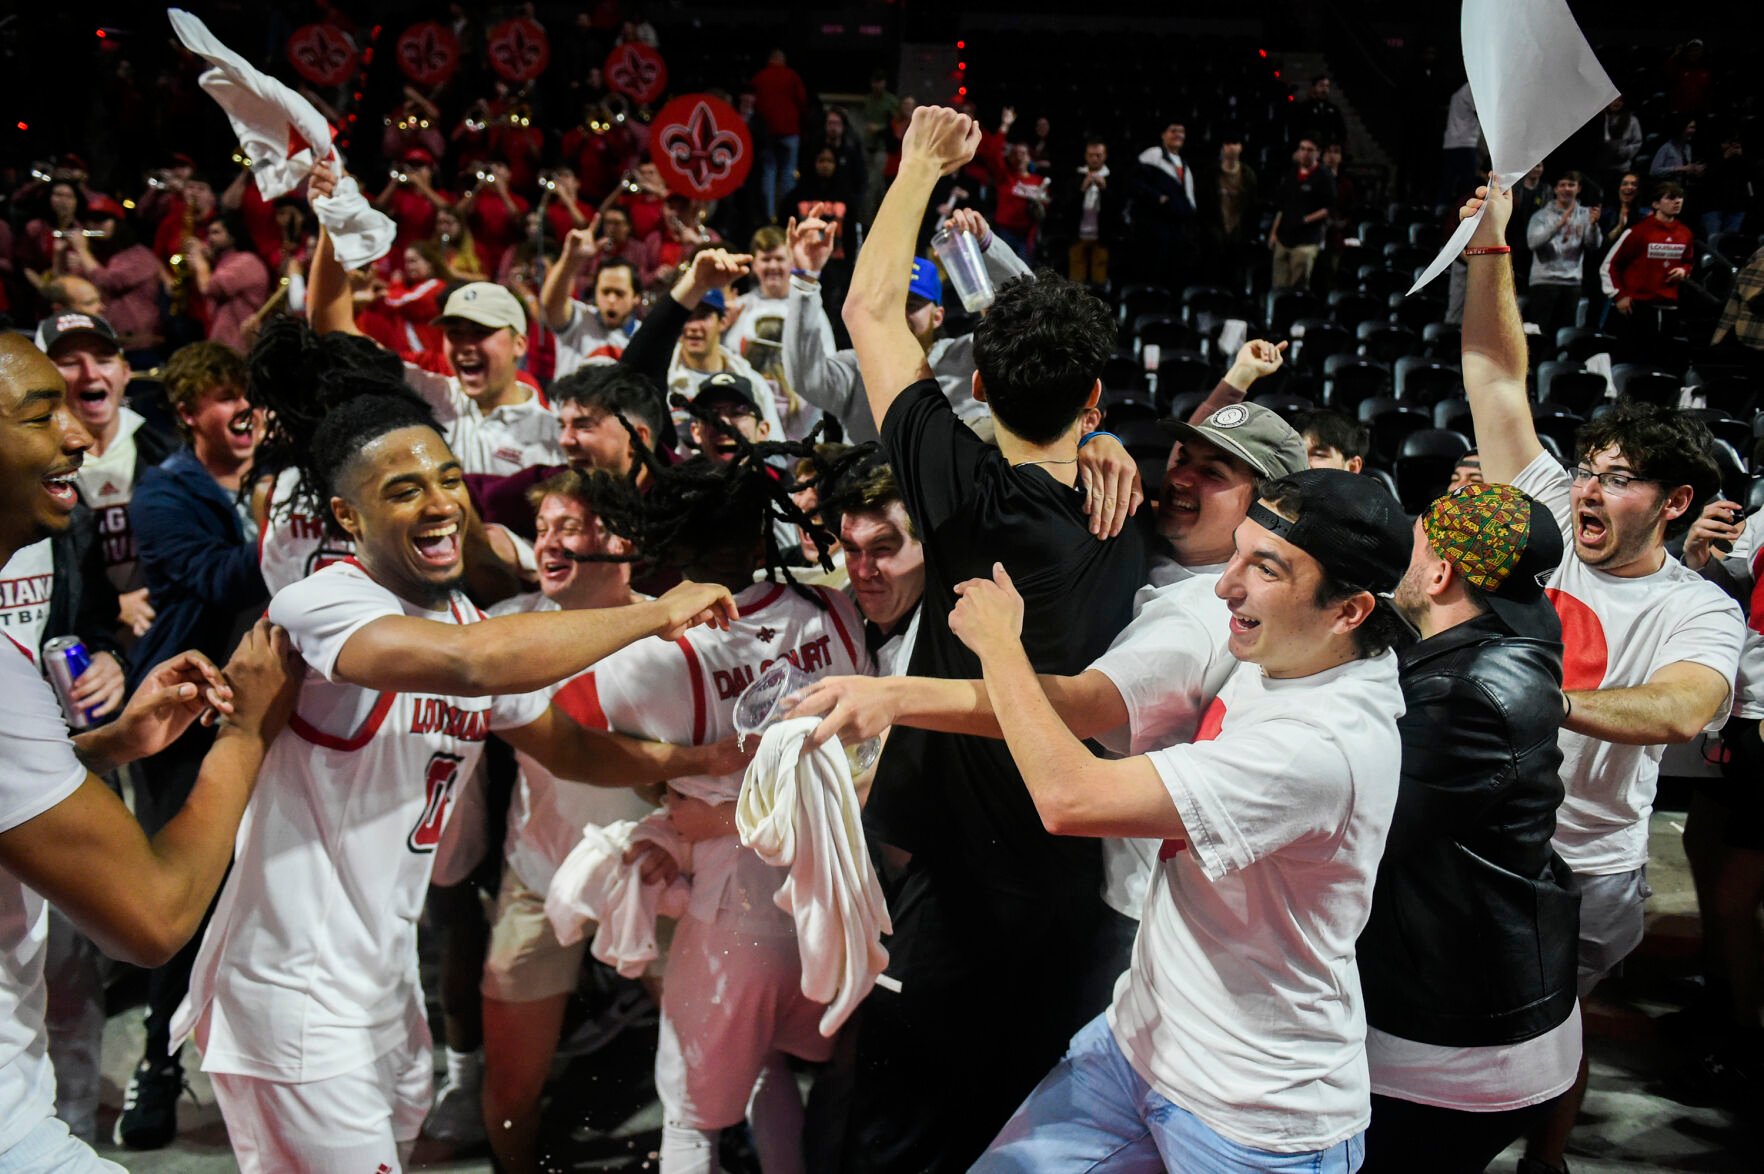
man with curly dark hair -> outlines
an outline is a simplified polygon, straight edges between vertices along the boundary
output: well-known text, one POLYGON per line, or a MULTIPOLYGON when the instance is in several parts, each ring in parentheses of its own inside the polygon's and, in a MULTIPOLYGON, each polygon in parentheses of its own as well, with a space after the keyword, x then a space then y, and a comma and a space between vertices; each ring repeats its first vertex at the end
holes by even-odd
MULTIPOLYGON (((1101 860, 1095 843, 1048 835, 1005 745, 995 740, 902 728, 887 743, 865 815, 871 839, 884 845, 894 925, 888 970, 857 1021, 855 1088, 843 1148, 849 1170, 965 1169, 1061 1051, 1081 1017, 1080 982, 1100 917, 1101 860), (975 1055, 984 1057, 986 1079, 969 1081, 975 1055)), ((967 679, 979 676, 979 662, 949 630, 957 585, 1003 563, 1018 577, 1026 604, 1025 647, 1038 672, 1079 673, 1130 619, 1132 596, 1145 577, 1148 551, 1137 527, 1103 542, 1092 536, 1077 483, 1082 413, 1098 402, 1100 370, 1113 345, 1113 328, 1105 305, 1079 286, 1047 273, 1005 284, 974 334, 974 395, 992 407, 998 447, 988 446, 957 420, 905 315, 914 239, 934 184, 972 158, 981 133, 972 118, 952 110, 921 107, 906 132, 899 169, 856 265, 844 310, 874 418, 925 556, 924 612, 908 671, 916 675, 967 679)))

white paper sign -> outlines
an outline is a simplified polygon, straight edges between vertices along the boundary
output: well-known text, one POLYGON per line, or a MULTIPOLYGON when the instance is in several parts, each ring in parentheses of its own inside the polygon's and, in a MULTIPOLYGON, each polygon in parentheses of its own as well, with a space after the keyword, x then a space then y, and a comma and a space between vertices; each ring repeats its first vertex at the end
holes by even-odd
MULTIPOLYGON (((1463 0, 1461 35, 1466 71, 1495 172, 1502 187, 1508 190, 1619 94, 1598 61, 1563 0, 1463 0)), ((1411 295, 1430 282, 1460 254, 1480 222, 1481 212, 1463 223, 1409 291, 1411 295)))

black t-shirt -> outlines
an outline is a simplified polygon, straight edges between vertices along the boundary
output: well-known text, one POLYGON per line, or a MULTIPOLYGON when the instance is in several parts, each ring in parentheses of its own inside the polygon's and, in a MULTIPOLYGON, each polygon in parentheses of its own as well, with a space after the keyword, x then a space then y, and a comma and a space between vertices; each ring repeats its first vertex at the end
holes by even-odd
MULTIPOLYGON (((1042 673, 1076 674, 1088 667, 1130 620, 1132 598, 1147 576, 1148 551, 1142 530, 1131 526, 1115 539, 1099 542, 1089 531, 1080 493, 1036 466, 1015 467, 957 418, 935 380, 913 384, 889 407, 880 436, 924 548, 926 577, 922 619, 909 669, 913 675, 961 679, 981 677, 980 662, 947 627, 958 582, 991 575, 993 562, 1002 562, 1025 601, 1024 643, 1034 667, 1042 673)), ((1004 741, 896 727, 886 746, 865 815, 871 834, 979 887, 1014 893, 1095 891, 1100 881, 1100 851, 1096 840, 1053 836, 1045 831, 1004 741)))
POLYGON ((1279 242, 1289 248, 1322 243, 1327 221, 1322 219, 1309 224, 1304 223, 1305 217, 1332 205, 1335 198, 1335 178, 1327 168, 1319 166, 1302 175, 1295 167, 1286 177, 1279 192, 1278 205, 1281 217, 1278 235, 1279 242))

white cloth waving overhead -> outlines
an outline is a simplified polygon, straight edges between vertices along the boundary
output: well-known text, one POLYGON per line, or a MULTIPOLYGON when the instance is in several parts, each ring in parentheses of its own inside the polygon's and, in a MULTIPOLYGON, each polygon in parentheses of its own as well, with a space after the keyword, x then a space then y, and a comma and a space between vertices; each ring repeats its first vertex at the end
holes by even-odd
POLYGON ((173 8, 167 12, 175 32, 187 48, 213 65, 198 81, 224 110, 245 153, 251 160, 253 177, 264 199, 274 200, 296 189, 318 163, 331 158, 339 175, 334 195, 310 200, 315 215, 329 232, 338 260, 347 269, 357 269, 387 254, 397 231, 389 217, 371 207, 353 179, 342 175, 342 156, 333 146, 331 129, 322 115, 300 94, 260 71, 219 41, 195 15, 173 8))
POLYGON ((661 811, 639 821, 623 821, 604 827, 591 823, 584 827, 583 838, 558 867, 545 900, 545 913, 561 945, 569 946, 580 940, 589 922, 597 926, 589 950, 595 958, 628 978, 639 978, 659 952, 655 929, 657 915, 678 918, 685 913, 691 885, 682 877, 644 882, 638 868, 624 864, 624 853, 636 842, 654 843, 670 854, 683 868, 689 867, 689 847, 661 811))
POLYGON ((774 897, 778 906, 794 918, 802 964, 801 990, 807 998, 829 1005, 818 1026, 822 1035, 830 1039, 868 993, 889 960, 879 936, 893 932, 880 886, 864 844, 860 807, 844 750, 835 739, 807 751, 803 743, 819 723, 815 717, 777 723, 767 730, 744 779, 735 815, 740 839, 770 865, 789 868, 789 877, 774 897))

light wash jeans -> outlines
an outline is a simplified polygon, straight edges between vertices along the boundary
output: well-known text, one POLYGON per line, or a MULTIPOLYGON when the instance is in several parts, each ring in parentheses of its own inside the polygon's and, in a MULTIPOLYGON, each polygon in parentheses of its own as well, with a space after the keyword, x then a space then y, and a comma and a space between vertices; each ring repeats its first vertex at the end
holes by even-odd
POLYGON ((1309 1174, 1353 1174, 1365 1159, 1363 1132, 1324 1150, 1307 1153, 1279 1153, 1254 1149, 1222 1137, 1194 1116, 1151 1089, 1126 1060, 1102 1014, 1075 1035, 1064 1058, 1039 1084, 971 1170, 971 1174, 1154 1174, 1167 1170, 1175 1174, 1250 1174, 1305 1171, 1309 1174))
POLYGON ((794 187, 797 169, 800 136, 782 136, 769 140, 762 149, 759 161, 760 167, 761 194, 763 202, 763 217, 768 220, 777 217, 779 199, 794 187))

